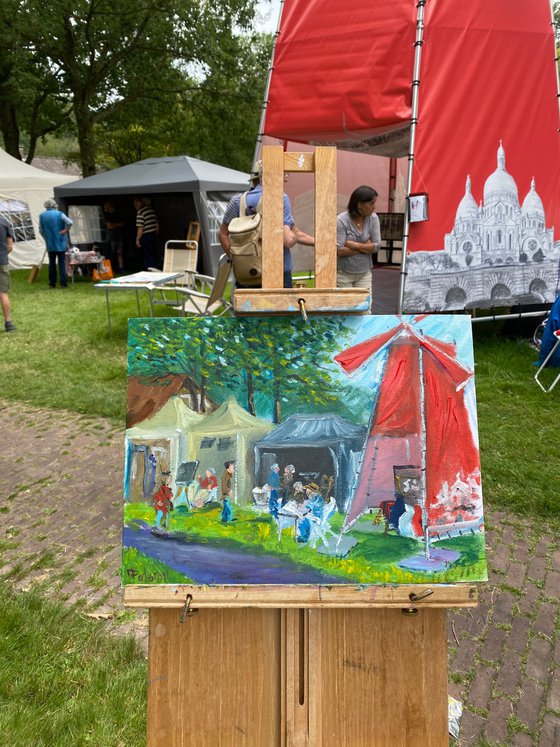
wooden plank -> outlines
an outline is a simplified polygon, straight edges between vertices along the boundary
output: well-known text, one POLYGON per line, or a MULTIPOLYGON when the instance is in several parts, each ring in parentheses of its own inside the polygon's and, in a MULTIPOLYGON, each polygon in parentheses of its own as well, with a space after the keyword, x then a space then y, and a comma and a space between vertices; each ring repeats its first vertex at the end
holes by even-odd
POLYGON ((239 314, 252 313, 300 313, 299 299, 304 299, 306 312, 341 313, 368 313, 370 309, 371 296, 367 288, 346 288, 326 290, 319 288, 305 288, 283 289, 264 288, 260 289, 236 289, 234 293, 234 311, 239 314))
POLYGON ((206 610, 180 623, 178 610, 150 610, 147 747, 258 747, 284 744, 280 714, 280 610, 206 610))
POLYGON ((448 747, 446 610, 426 609, 409 618, 397 610, 333 610, 309 610, 312 645, 313 670, 310 675, 309 745, 366 745, 374 747, 448 747))
POLYGON ((290 747, 306 747, 309 743, 309 730, 308 726, 309 712, 308 696, 309 682, 309 660, 308 631, 307 627, 308 617, 307 610, 301 609, 282 610, 283 624, 283 669, 285 673, 285 689, 283 693, 285 704, 283 711, 285 720, 286 744, 290 747))
POLYGON ((336 148, 330 147, 317 147, 315 155, 315 288, 336 288, 336 269, 337 265, 336 242, 337 181, 336 176, 336 148))
POLYGON ((346 606, 356 608, 366 607, 375 608, 386 607, 390 608, 473 607, 477 606, 477 587, 472 584, 451 585, 353 586, 280 586, 275 585, 250 587, 244 586, 143 585, 127 585, 124 589, 124 604, 133 607, 182 608, 188 594, 192 594, 194 607, 280 607, 284 608, 303 607, 316 607, 321 608, 346 606), (419 601, 411 602, 410 594, 419 595, 430 588, 434 592, 419 601))
POLYGON ((283 172, 283 160, 284 152, 282 146, 269 146, 263 149, 263 171, 262 175, 263 193, 263 202, 262 206, 263 220, 262 243, 262 288, 283 288, 283 189, 284 185, 283 172))
MULTIPOLYGON (((295 173, 299 172, 304 173, 309 173, 315 171, 315 154, 312 152, 285 152, 283 162, 283 172, 295 173)), ((333 150, 337 151, 334 147, 333 150)))

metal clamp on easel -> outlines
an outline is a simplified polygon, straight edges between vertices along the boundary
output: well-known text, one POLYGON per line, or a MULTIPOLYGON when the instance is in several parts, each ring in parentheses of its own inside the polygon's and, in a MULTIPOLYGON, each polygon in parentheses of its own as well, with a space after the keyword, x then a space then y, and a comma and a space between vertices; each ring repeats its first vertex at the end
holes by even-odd
MULTIPOLYGON (((412 592, 408 595, 411 602, 417 602, 422 600, 430 596, 434 593, 434 589, 429 588, 417 594, 417 593, 412 592)), ((402 608, 402 614, 411 616, 418 614, 419 610, 417 607, 411 607, 402 608)))
POLYGON ((179 621, 182 625, 188 617, 192 617, 197 614, 198 614, 199 610, 197 609, 193 609, 191 606, 193 598, 191 594, 187 594, 186 600, 184 605, 181 610, 179 621))

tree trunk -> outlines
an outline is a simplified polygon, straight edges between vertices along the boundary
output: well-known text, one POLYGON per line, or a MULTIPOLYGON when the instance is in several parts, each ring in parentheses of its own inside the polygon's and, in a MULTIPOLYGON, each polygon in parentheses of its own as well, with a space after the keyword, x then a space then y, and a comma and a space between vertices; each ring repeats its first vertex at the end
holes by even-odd
POLYGON ((96 150, 94 132, 94 120, 88 105, 88 101, 85 95, 80 99, 78 94, 74 93, 74 111, 76 118, 77 132, 80 154, 80 160, 83 178, 96 174, 96 150))
POLYGON ((255 417, 254 389, 252 372, 246 368, 247 384, 247 406, 248 412, 255 417))
POLYGON ((5 98, 0 95, 0 128, 3 138, 5 151, 16 159, 21 160, 21 156, 19 148, 20 133, 17 121, 16 106, 7 103, 5 98))
POLYGON ((275 376, 274 391, 274 424, 279 424, 281 421, 281 413, 280 390, 279 381, 278 376, 275 376))

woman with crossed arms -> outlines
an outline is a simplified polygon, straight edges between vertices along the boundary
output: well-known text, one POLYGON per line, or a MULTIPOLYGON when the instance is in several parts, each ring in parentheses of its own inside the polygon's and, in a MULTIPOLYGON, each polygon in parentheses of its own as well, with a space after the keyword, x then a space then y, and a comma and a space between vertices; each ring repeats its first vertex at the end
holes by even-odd
POLYGON ((372 279, 372 255, 378 251, 381 241, 379 220, 374 211, 378 194, 371 186, 363 185, 356 188, 351 194, 346 211, 337 215, 337 287, 362 287, 371 289, 372 279))

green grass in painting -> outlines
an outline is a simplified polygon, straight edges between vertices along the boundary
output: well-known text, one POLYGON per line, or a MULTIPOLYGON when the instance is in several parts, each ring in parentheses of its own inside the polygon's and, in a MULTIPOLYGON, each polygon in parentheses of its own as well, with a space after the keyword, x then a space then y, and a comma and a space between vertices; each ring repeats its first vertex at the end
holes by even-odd
POLYGON ((0 671, 0 734, 2 744, 12 747, 62 747, 78 745, 96 747, 139 747, 145 743, 146 662, 135 641, 130 637, 114 637, 106 634, 101 622, 82 618, 74 609, 43 599, 36 593, 14 594, 6 584, 0 584, 0 650, 3 656, 0 671))
POLYGON ((179 583, 186 584, 193 583, 192 579, 170 568, 163 563, 144 554, 135 548, 128 547, 123 549, 122 558, 122 578, 123 584, 129 583, 140 584, 179 583))
MULTIPOLYGON (((341 583, 354 582, 360 584, 382 583, 399 584, 430 582, 449 583, 484 579, 484 535, 441 542, 438 546, 461 550, 462 559, 442 573, 418 573, 399 568, 397 564, 400 560, 423 552, 421 543, 394 535, 354 533, 359 542, 346 558, 336 558, 320 554, 310 546, 296 543, 291 530, 285 530, 279 540, 275 523, 268 514, 256 514, 253 510, 235 507, 236 522, 221 524, 219 508, 198 509, 188 514, 172 514, 169 531, 185 538, 211 542, 217 546, 228 546, 289 558, 296 562, 338 577, 341 583)), ((125 504, 125 523, 133 528, 137 519, 153 525, 155 511, 144 503, 125 504)), ((130 578, 125 560, 123 575, 123 583, 153 583, 130 578)), ((337 516, 332 529, 338 528, 343 517, 337 516)), ((177 581, 167 577, 158 583, 172 583, 177 581)))

